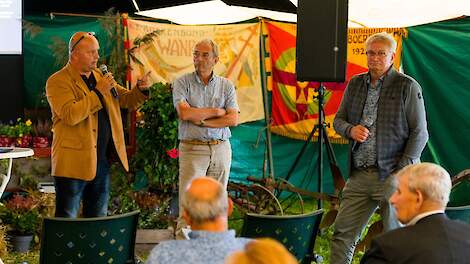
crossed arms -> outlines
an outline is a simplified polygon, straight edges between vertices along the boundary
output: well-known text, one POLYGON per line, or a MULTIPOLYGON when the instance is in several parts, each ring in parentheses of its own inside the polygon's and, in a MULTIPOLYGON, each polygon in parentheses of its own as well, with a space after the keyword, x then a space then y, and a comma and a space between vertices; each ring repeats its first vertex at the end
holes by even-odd
POLYGON ((238 123, 238 111, 234 108, 230 108, 226 110, 221 108, 199 108, 191 107, 187 102, 183 101, 178 103, 176 108, 178 116, 181 120, 188 121, 196 125, 212 128, 219 128, 232 126, 236 126, 238 123))

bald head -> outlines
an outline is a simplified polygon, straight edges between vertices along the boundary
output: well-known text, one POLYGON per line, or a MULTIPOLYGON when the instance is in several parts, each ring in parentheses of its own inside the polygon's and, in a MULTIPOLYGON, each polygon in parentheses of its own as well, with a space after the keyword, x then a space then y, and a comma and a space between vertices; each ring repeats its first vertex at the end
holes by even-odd
POLYGON ((212 178, 208 177, 200 177, 193 180, 188 187, 187 191, 188 195, 190 195, 197 198, 202 201, 208 201, 213 200, 219 191, 221 184, 217 181, 212 178))
POLYGON ((228 200, 227 193, 221 183, 209 177, 199 177, 192 180, 188 186, 186 191, 183 195, 182 202, 182 206, 194 223, 201 223, 214 220, 220 216, 226 215, 228 210, 228 200))
POLYGON ((79 47, 84 43, 97 41, 96 40, 95 36, 94 38, 94 33, 90 32, 77 32, 73 34, 69 41, 69 46, 68 44, 69 52, 69 56, 74 50, 79 49, 79 47))
POLYGON ((69 43, 69 60, 70 64, 82 74, 86 74, 90 72, 97 67, 97 63, 99 58, 99 44, 93 33, 85 32, 76 32, 71 36, 69 43))

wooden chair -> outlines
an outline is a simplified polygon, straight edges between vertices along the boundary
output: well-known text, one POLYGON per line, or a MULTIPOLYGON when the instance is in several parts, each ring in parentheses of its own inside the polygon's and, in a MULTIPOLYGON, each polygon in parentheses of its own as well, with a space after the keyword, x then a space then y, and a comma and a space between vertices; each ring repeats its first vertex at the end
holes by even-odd
POLYGON ((313 251, 316 237, 318 233, 320 222, 324 211, 321 209, 310 213, 299 215, 288 215, 278 216, 274 215, 246 214, 242 230, 241 236, 250 238, 269 237, 277 240, 281 243, 298 259, 300 263, 310 263, 316 259, 313 251))
POLYGON ((51 263, 114 263, 135 263, 134 254, 134 249, 139 210, 125 214, 112 216, 91 218, 44 218, 41 237, 40 260, 40 264, 51 263))

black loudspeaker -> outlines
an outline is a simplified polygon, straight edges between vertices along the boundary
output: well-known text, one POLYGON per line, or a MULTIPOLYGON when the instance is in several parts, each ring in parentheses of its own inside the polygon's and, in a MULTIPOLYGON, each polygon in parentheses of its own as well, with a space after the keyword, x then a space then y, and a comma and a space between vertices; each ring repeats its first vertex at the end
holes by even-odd
POLYGON ((14 121, 19 117, 23 116, 24 109, 23 88, 24 90, 23 63, 23 55, 0 55, 0 76, 0 80, 2 80, 2 84, 0 88, 0 105, 1 109, 0 114, 0 122, 6 123, 11 120, 14 121))
POLYGON ((341 82, 345 81, 347 57, 347 34, 348 12, 348 0, 299 0, 297 10, 296 68, 297 80, 302 81, 341 82))

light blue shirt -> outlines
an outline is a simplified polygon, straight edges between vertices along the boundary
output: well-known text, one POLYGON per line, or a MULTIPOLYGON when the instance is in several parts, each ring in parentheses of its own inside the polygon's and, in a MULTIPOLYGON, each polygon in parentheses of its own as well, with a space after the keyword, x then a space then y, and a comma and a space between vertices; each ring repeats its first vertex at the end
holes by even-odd
POLYGON ((147 260, 146 264, 180 264, 184 263, 199 264, 223 264, 226 257, 230 254, 235 251, 243 250, 244 246, 252 240, 245 238, 236 238, 234 229, 222 232, 192 231, 189 235, 191 240, 173 240, 163 241, 152 250, 147 260))
MULTIPOLYGON (((192 72, 184 75, 175 80, 172 85, 173 93, 173 103, 175 107, 182 102, 187 102, 191 107, 200 108, 214 108, 233 109, 240 110, 237 103, 235 87, 230 80, 213 74, 207 85, 202 82, 196 72, 192 72)), ((216 140, 228 140, 231 135, 229 127, 219 128, 210 128, 197 126, 188 121, 178 120, 178 138, 181 140, 199 140, 203 141, 216 140)))

